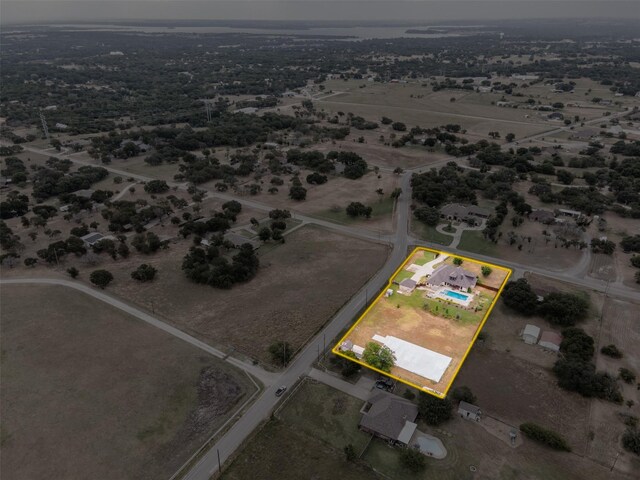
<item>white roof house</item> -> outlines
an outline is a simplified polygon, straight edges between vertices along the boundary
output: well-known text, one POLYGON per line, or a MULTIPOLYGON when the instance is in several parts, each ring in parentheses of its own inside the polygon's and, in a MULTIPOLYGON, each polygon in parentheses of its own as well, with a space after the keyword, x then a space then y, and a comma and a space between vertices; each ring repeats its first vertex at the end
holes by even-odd
POLYGON ((535 345, 538 341, 541 332, 540 328, 536 326, 531 324, 527 324, 522 332, 522 338, 525 343, 535 345))

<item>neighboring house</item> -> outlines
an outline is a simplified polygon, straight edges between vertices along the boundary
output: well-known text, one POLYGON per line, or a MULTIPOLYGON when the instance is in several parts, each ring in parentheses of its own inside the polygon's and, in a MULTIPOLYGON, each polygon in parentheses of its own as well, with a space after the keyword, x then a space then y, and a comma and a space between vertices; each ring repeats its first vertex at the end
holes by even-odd
POLYGON ((243 236, 233 232, 225 233, 223 238, 233 243, 234 247, 238 248, 242 245, 247 243, 251 245, 255 249, 260 246, 260 242, 253 240, 247 238, 243 236))
POLYGON ((551 331, 544 331, 540 337, 538 344, 542 347, 551 351, 556 352, 560 351, 560 345, 562 341, 562 337, 559 333, 551 331))
POLYGON ((399 285, 399 293, 405 294, 408 295, 412 293, 416 287, 417 284, 418 283, 410 278, 405 278, 407 279, 402 280, 399 285))
POLYGON ((524 342, 527 344, 535 345, 540 337, 540 328, 536 326, 531 324, 527 324, 522 332, 521 336, 524 342))
POLYGON ((94 192, 94 190, 92 189, 82 189, 84 190, 79 190, 71 193, 74 195, 81 198, 90 199, 94 192))
POLYGON ((410 441, 417 427, 415 421, 418 414, 418 408, 414 403, 392 394, 381 391, 373 393, 361 411, 363 415, 360 421, 359 426, 361 430, 374 435, 395 444, 407 445, 410 441))
POLYGON ((568 216, 570 217, 577 218, 581 216, 581 212, 567 209, 557 209, 558 215, 568 216))
POLYGON ((487 209, 473 205, 467 206, 459 204, 447 204, 441 208, 440 213, 441 218, 458 221, 474 221, 474 217, 484 219, 488 218, 491 212, 487 209))
POLYGON ((529 215, 529 219, 535 221, 542 223, 547 224, 553 223, 555 220, 555 216, 554 212, 542 209, 532 211, 529 215))
POLYGON ((472 404, 468 403, 464 401, 460 401, 459 407, 458 408, 458 412, 462 418, 478 421, 481 419, 482 413, 480 408, 472 404))
POLYGON ((88 234, 81 237, 86 247, 91 247, 98 242, 104 238, 105 238, 101 233, 95 232, 93 232, 88 234))
POLYGON ((470 288, 475 288, 477 281, 477 276, 461 267, 453 265, 442 265, 435 270, 427 280, 427 284, 435 286, 447 286, 461 290, 466 290, 470 288))

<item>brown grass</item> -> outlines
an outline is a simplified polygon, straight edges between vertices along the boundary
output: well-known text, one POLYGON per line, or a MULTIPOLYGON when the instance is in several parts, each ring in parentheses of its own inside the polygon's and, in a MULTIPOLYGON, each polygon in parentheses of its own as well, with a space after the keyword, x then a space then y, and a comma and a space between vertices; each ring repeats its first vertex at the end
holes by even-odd
POLYGON ((226 414, 246 396, 245 392, 253 388, 245 376, 189 345, 94 299, 64 287, 20 285, 2 287, 2 477, 16 479, 49 478, 81 479, 168 478, 224 420, 226 414))

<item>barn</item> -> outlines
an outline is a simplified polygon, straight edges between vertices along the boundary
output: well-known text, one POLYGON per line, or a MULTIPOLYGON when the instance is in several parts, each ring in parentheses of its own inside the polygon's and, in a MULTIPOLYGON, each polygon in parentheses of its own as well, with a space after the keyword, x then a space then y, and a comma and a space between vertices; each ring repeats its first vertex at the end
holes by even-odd
POLYGON ((562 341, 562 337, 559 333, 551 331, 544 331, 542 334, 538 343, 541 347, 554 352, 558 352, 562 341))

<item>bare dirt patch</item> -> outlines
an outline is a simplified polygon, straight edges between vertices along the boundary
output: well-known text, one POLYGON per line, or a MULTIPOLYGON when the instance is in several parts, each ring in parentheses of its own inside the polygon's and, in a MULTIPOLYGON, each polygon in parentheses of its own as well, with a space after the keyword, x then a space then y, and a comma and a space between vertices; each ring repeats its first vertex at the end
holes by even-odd
POLYGON ((21 285, 2 286, 2 477, 15 479, 54 478, 81 479, 168 478, 225 419, 226 414, 253 389, 247 377, 222 362, 169 335, 89 297, 64 287, 21 285))

